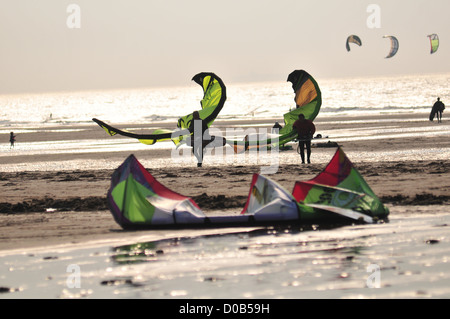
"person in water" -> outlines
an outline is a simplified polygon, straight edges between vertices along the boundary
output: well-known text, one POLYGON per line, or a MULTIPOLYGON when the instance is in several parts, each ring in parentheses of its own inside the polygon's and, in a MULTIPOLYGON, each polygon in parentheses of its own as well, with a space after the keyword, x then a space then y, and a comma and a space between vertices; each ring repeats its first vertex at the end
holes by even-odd
POLYGON ((201 167, 202 165, 203 156, 204 148, 215 139, 209 135, 207 123, 200 118, 198 110, 193 113, 193 118, 190 124, 188 129, 191 134, 190 146, 193 147, 193 151, 194 155, 197 159, 198 163, 197 162, 197 167, 201 167))
POLYGON ((298 120, 294 121, 293 128, 297 131, 300 150, 300 155, 302 160, 302 164, 306 163, 305 162, 305 156, 304 152, 306 146, 307 156, 307 162, 310 163, 311 149, 311 139, 312 139, 316 129, 312 121, 305 118, 304 114, 298 114, 298 120))
POLYGON ((443 102, 439 100, 441 99, 438 97, 436 102, 434 104, 432 108, 432 110, 436 115, 438 122, 438 123, 442 122, 442 114, 445 108, 445 106, 443 102))
POLYGON ((10 132, 10 148, 14 148, 15 139, 16 137, 13 132, 10 132))

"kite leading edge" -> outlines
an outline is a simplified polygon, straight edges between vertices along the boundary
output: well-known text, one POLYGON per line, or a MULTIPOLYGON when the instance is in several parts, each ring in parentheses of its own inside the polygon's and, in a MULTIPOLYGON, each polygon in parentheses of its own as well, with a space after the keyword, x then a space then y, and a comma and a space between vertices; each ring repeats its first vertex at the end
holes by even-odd
MULTIPOLYGON (((192 80, 194 81, 202 87, 204 94, 203 98, 201 101, 201 110, 199 110, 200 118, 207 122, 208 127, 212 124, 222 109, 226 100, 226 88, 222 80, 216 75, 214 73, 202 72, 194 76, 192 80)), ((192 120, 192 113, 181 117, 178 121, 176 130, 159 129, 154 131, 150 134, 140 134, 116 128, 98 119, 94 118, 92 120, 105 130, 110 136, 119 135, 137 139, 143 144, 152 145, 158 142, 172 140, 177 146, 186 136, 190 135, 188 128, 192 120)))

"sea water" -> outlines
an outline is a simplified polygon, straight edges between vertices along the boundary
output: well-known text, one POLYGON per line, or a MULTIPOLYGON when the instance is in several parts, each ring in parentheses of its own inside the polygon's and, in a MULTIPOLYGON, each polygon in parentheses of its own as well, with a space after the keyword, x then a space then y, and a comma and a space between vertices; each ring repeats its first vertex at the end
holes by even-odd
MULTIPOLYGON (((199 108, 199 102, 204 95, 201 89, 196 83, 192 82, 184 87, 150 88, 73 92, 5 95, 0 95, 0 128, 5 130, 17 126, 92 123, 91 119, 95 117, 113 124, 126 123, 145 123, 176 122, 179 117, 191 113, 199 108)), ((322 93, 321 116, 340 115, 353 115, 407 112, 429 112, 438 95, 444 102, 450 101, 450 74, 436 74, 434 75, 422 75, 387 77, 328 79, 316 78, 322 93)), ((293 101, 294 95, 290 82, 229 83, 224 79, 227 90, 227 102, 219 115, 218 119, 282 118, 283 114, 296 106, 293 101)))
MULTIPOLYGON (((128 130, 133 130, 133 125, 161 123, 175 129, 178 118, 199 108, 199 102, 203 96, 202 90, 195 82, 183 87, 135 89, 8 95, 0 95, 0 136, 4 136, 0 144, 0 157, 26 158, 26 156, 126 151, 131 152, 173 148, 173 143, 158 143, 150 147, 131 139, 110 138, 106 133, 99 139, 79 139, 75 133, 72 140, 24 142, 19 139, 21 134, 40 130, 60 132, 86 129, 97 126, 92 120, 93 116, 112 124, 129 124, 128 130), (15 148, 11 150, 8 141, 11 130, 18 136, 15 148)), ((441 136, 450 134, 449 122, 430 126, 427 119, 432 105, 438 96, 445 102, 450 100, 450 74, 423 75, 369 78, 317 79, 322 93, 322 106, 318 118, 322 124, 343 120, 343 114, 346 122, 362 121, 352 117, 360 115, 423 113, 424 127, 398 128, 398 118, 385 125, 381 133, 377 128, 377 119, 365 121, 366 126, 357 130, 336 128, 319 132, 338 143, 364 139, 385 139, 421 136, 441 136)), ((225 82, 227 86, 227 102, 217 118, 227 120, 254 120, 271 126, 275 120, 282 120, 282 115, 294 107, 294 94, 290 82, 230 83, 225 82)), ((116 168, 122 160, 101 159, 86 161, 73 159, 61 161, 41 162, 34 161, 0 166, 0 171, 59 170, 116 168)), ((450 148, 437 148, 429 152, 414 151, 410 158, 431 159, 447 159, 450 153, 450 148)), ((298 155, 294 152, 286 152, 278 159, 280 164, 298 163, 298 155)), ((143 164, 153 168, 166 165, 165 159, 153 158, 149 164, 142 158, 143 164)), ((316 154, 314 161, 318 163, 328 163, 329 154, 316 154)), ((376 159, 389 160, 397 157, 391 154, 377 153, 376 159)), ((228 136, 226 130, 221 131, 228 139, 241 140, 243 136, 228 136)), ((216 155, 214 165, 223 165, 223 158, 216 155)), ((188 162, 177 163, 191 168, 194 158, 188 162)), ((367 159, 352 157, 353 162, 363 161, 367 159)), ((207 153, 206 163, 214 163, 207 153)))
POLYGON ((436 207, 419 207, 395 207, 389 223, 374 225, 353 225, 330 229, 296 227, 276 229, 253 228, 210 230, 193 230, 162 233, 142 232, 136 235, 135 242, 125 234, 122 242, 116 241, 28 249, 0 252, 0 298, 134 298, 167 299, 236 299, 345 298, 450 298, 450 239, 448 235, 450 217, 449 213, 435 214, 436 207))

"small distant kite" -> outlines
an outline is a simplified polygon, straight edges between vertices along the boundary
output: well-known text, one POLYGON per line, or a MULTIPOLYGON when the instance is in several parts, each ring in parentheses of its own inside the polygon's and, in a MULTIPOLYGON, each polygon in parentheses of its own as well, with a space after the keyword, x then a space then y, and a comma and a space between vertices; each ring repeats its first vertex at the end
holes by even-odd
POLYGON ((346 47, 347 51, 350 51, 350 43, 353 43, 359 46, 363 45, 359 37, 355 35, 350 35, 347 39, 346 43, 346 47))
POLYGON ((399 48, 399 43, 396 37, 392 36, 391 36, 386 35, 382 37, 385 38, 389 38, 391 41, 391 46, 389 54, 384 58, 390 58, 394 56, 397 52, 399 48))
POLYGON ((437 34, 430 34, 432 35, 428 35, 428 37, 430 40, 430 47, 431 45, 430 54, 436 53, 435 52, 438 50, 439 46, 439 38, 437 34))

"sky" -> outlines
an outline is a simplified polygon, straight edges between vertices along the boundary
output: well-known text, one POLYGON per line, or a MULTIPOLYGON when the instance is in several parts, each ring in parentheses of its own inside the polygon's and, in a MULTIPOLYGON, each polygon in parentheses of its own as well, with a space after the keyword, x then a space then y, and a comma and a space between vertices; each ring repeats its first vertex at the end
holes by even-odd
POLYGON ((368 0, 318 0, 314 1, 294 0, 229 0, 225 1, 199 0, 0 0, 0 94, 174 86, 188 85, 197 72, 214 72, 227 83, 271 81, 286 81, 287 75, 295 69, 305 69, 317 79, 439 73, 450 73, 450 18, 450 0, 368 0), (391 44, 383 35, 394 35, 399 39, 400 47, 397 55, 390 59, 385 59, 391 44), (437 33, 441 40, 439 50, 431 56, 427 34, 437 33), (345 41, 350 34, 357 34, 364 44, 360 47, 353 46, 349 53, 345 48, 345 41))

